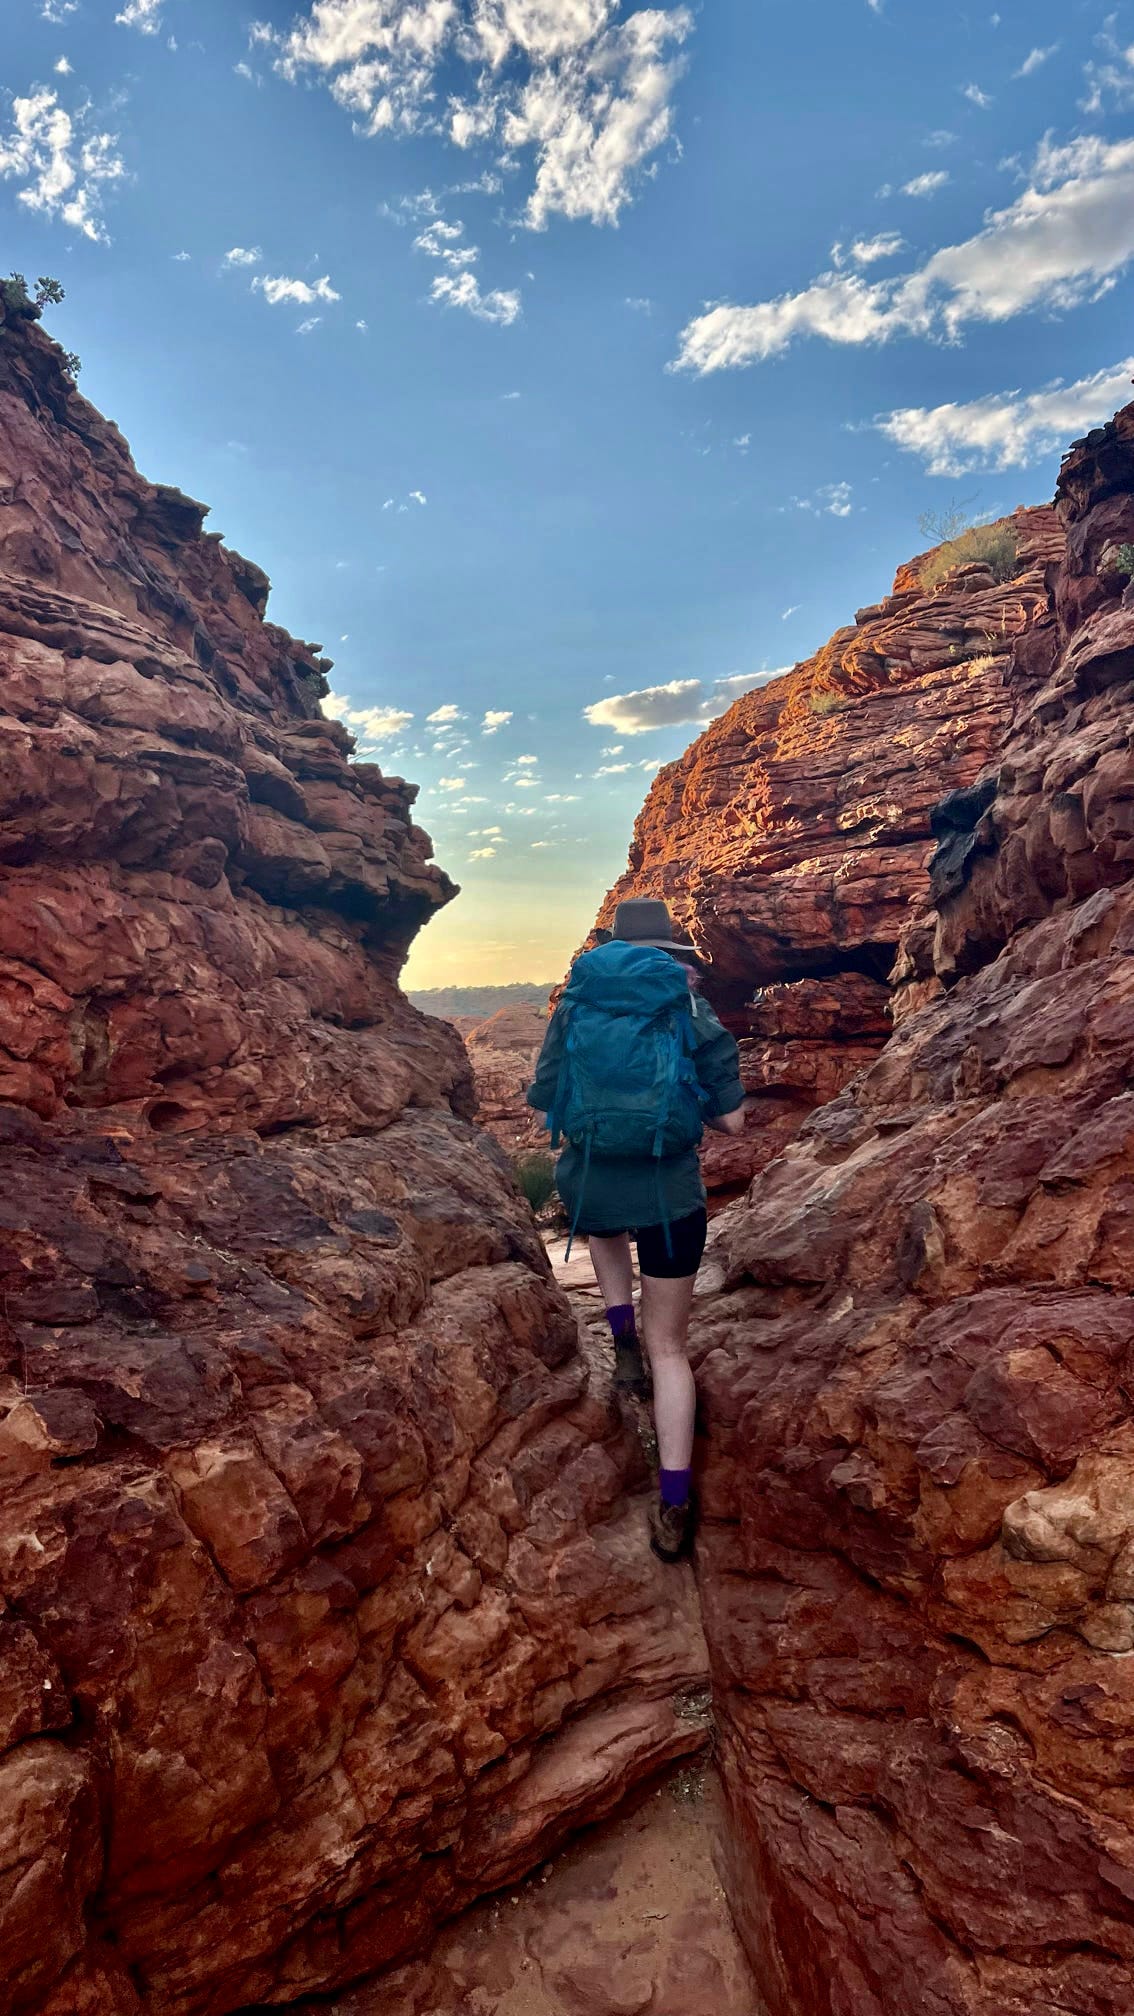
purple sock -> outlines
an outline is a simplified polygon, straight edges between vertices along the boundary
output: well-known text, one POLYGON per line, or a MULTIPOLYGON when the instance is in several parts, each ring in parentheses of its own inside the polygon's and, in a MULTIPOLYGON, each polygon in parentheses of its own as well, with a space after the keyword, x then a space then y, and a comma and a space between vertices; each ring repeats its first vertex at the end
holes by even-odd
POLYGON ((659 1475, 660 1493, 662 1504, 671 1507, 682 1508, 688 1503, 691 1486, 691 1468, 677 1469, 669 1469, 661 1468, 659 1475))
POLYGON ((636 1340, 635 1312, 633 1304, 610 1306, 606 1312, 613 1339, 617 1342, 636 1340))

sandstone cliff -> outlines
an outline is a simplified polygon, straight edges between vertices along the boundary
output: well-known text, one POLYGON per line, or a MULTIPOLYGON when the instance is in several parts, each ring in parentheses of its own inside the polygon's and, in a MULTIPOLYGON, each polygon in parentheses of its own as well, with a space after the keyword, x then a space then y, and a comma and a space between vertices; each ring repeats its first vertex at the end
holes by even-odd
POLYGON ((879 982, 897 937, 906 1012, 888 1043, 724 1216, 698 1330, 706 1523, 698 1564, 732 1818, 730 1894, 772 2016, 1041 2016, 1119 2016, 1134 2003, 1134 1662, 1134 587, 1115 567, 1115 544, 1134 540, 1134 407, 1072 451, 1061 475, 1056 513, 1029 517, 1037 565, 1025 581, 956 601, 1004 611, 1006 650, 977 674, 944 667, 917 677, 903 745, 900 708, 869 689, 837 729, 850 749, 859 713, 892 723, 847 776, 791 785, 799 812, 777 836, 760 824, 774 774, 762 749, 794 732, 762 712, 778 703, 758 694, 715 732, 719 763, 693 763, 661 780, 638 843, 652 885, 676 896, 694 854, 676 825, 670 854, 647 863, 646 844, 669 797, 736 809, 735 834, 686 890, 687 910, 742 993, 754 968, 785 974, 784 1002, 829 936, 836 959, 879 982), (931 799, 958 786, 938 809, 933 911, 894 881, 922 858, 931 799), (894 752, 921 756, 898 787, 894 752))
POLYGON ((74 391, 42 331, 10 313, 0 324, 0 1531, 0 1979, 11 2016, 205 2016, 325 1989, 404 1954, 438 1918, 536 1861, 567 1826, 606 1811, 635 1777, 701 1740, 672 1697, 704 1670, 684 1583, 653 1565, 629 1490, 642 1478, 642 1455, 588 1375, 575 1326, 497 1148, 471 1125, 471 1074, 457 1034, 410 1008, 395 983, 411 935, 452 891, 412 818, 413 789, 350 757, 350 737, 319 714, 323 661, 265 620, 266 578, 203 530, 203 507, 138 477, 123 439, 74 391))
POLYGON ((890 1031, 891 973, 911 902, 924 896, 933 806, 946 792, 971 785, 998 751, 1011 717, 1014 650, 1048 622, 1047 573, 1063 552, 1063 535, 1053 510, 1018 511, 1019 566, 1014 579, 998 585, 986 567, 971 564, 929 595, 919 586, 919 560, 899 569, 891 597, 867 609, 796 671, 744 696, 677 761, 659 772, 635 828, 627 873, 610 893, 597 921, 607 925, 621 896, 646 893, 663 896, 713 962, 705 990, 741 1043, 744 1083, 759 1099, 740 1141, 713 1140, 704 1151, 709 1190, 735 1194, 790 1138, 810 1111, 835 1095, 881 1048, 890 1031))
POLYGON ((548 1134, 541 1118, 527 1105, 525 1095, 533 1076, 547 1028, 547 1010, 527 1003, 500 1009, 465 1035, 465 1041, 473 1070, 478 1120, 510 1154, 548 1146, 548 1134))

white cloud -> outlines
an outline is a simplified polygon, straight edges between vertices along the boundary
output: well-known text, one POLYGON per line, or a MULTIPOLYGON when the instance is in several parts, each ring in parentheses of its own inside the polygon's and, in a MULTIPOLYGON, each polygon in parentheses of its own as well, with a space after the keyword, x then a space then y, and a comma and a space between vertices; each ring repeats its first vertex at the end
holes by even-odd
POLYGON ((543 228, 554 213, 608 224, 616 221, 646 163, 672 136, 672 95, 682 67, 680 49, 693 24, 686 7, 642 7, 619 19, 617 0, 442 0, 312 0, 288 33, 256 23, 252 41, 275 48, 275 68, 292 81, 309 74, 323 77, 336 101, 370 134, 441 131, 460 149, 493 140, 513 167, 518 154, 531 153, 533 173, 523 212, 531 228, 543 228), (456 64, 467 66, 467 87, 453 91, 456 64))
POLYGON ((814 513, 825 513, 839 517, 851 516, 852 510, 852 486, 844 481, 823 486, 810 498, 792 497, 791 502, 796 508, 814 513))
POLYGON ((1117 16, 1113 14, 1107 18, 1102 31, 1096 38, 1096 45, 1102 52, 1102 58, 1089 60, 1083 69, 1088 91, 1081 108, 1089 114, 1099 114, 1110 98, 1118 105, 1129 103, 1134 96, 1134 45, 1123 47, 1115 33, 1117 16))
POLYGON ((500 710, 490 709, 485 712, 482 725, 482 733, 488 735, 495 734, 499 728, 510 722, 513 717, 512 710, 500 710))
POLYGON ((427 724, 438 725, 449 725, 462 720, 466 717, 454 703, 447 703, 438 707, 425 717, 427 724))
MULTIPOLYGON (((583 709, 585 719, 593 726, 610 728, 628 737, 670 727, 707 724, 726 710, 741 693, 759 686, 780 675, 780 668, 755 674, 735 674, 717 681, 711 689, 699 678, 676 680, 623 694, 607 696, 583 709)), ((629 764, 607 766, 599 775, 630 768, 629 764)))
POLYGON ((1041 68, 1057 51, 1060 45, 1058 43, 1045 47, 1034 47, 1013 76, 1018 79, 1029 77, 1041 68))
POLYGON ((494 846, 488 846, 472 850, 468 857, 469 862, 473 861, 494 858, 499 850, 494 846))
POLYGON ((188 251, 182 250, 171 256, 175 263, 185 263, 190 261, 192 256, 188 251))
POLYGON ((744 434, 733 438, 733 445, 742 453, 747 453, 751 443, 751 433, 747 432, 744 434))
POLYGON ((937 129, 932 131, 925 136, 924 144, 931 148, 943 148, 957 143, 958 136, 949 129, 937 129))
POLYGON ((899 232, 892 231, 881 233, 870 239, 858 238, 849 247, 849 257, 860 266, 866 266, 895 256, 905 249, 905 243, 899 232))
POLYGON ((516 756, 515 763, 519 766, 532 766, 538 764, 538 756, 527 754, 516 756))
POLYGON ((390 707, 375 706, 358 709, 351 706, 350 696, 328 693, 320 704, 324 717, 341 721, 368 741, 375 742, 387 740, 400 734, 414 718, 412 712, 390 707))
POLYGON ((127 0, 126 7, 114 17, 117 24, 138 28, 144 34, 156 34, 161 24, 160 16, 163 0, 127 0))
POLYGON ((419 489, 415 489, 409 493, 410 500, 423 507, 427 505, 427 496, 419 489))
POLYGON ((1068 386, 1058 382, 1026 396, 1017 390, 964 403, 897 410, 876 422, 880 431, 901 448, 920 457, 931 475, 958 476, 977 470, 999 471, 1028 465, 1063 446, 1078 433, 1106 419, 1129 399, 1134 356, 1068 386))
POLYGON ((79 10, 80 0, 44 0, 41 10, 42 18, 53 25, 59 25, 79 10))
POLYGON ((802 605, 791 605, 781 613, 781 621, 786 621, 792 616, 799 611, 802 605))
POLYGON ((227 267, 250 267, 261 263, 264 256, 260 247, 247 248, 240 246, 234 246, 224 256, 223 265, 227 267))
POLYGON ((718 304, 692 320, 682 332, 675 368, 705 373, 745 365, 781 353, 797 340, 815 334, 839 344, 880 343, 899 333, 956 338, 968 322, 1001 322, 1033 309, 1065 310, 1106 293, 1134 256, 1134 140, 1107 141, 1090 135, 1060 148, 1047 141, 1038 150, 1029 185, 1011 206, 989 215, 983 229, 971 238, 935 252, 918 270, 894 279, 868 281, 855 274, 825 271, 800 293, 750 306, 718 304))
POLYGON ((947 170, 925 172, 902 186, 902 193, 913 198, 924 198, 932 195, 948 184, 952 180, 947 170))
POLYGON ((532 851, 546 849, 551 847, 556 843, 546 840, 529 843, 532 851))
POLYGON ((630 309, 648 316, 653 313, 654 304, 651 298, 645 297, 625 297, 625 305, 630 309))
POLYGON ((64 76, 71 74, 73 68, 65 55, 58 60, 54 66, 55 73, 64 76))
MULTIPOLYGON (((297 326, 297 334, 304 336, 311 334, 321 324, 322 318, 318 315, 307 319, 297 326)), ((347 563, 339 562, 338 566, 343 566, 347 563)))
POLYGON ((364 319, 360 319, 355 321, 355 330, 361 333, 367 333, 368 329, 368 322, 364 319))
POLYGON ((300 279, 266 276, 257 276, 252 283, 253 290, 260 290, 271 305, 278 305, 286 302, 298 305, 310 305, 316 301, 337 302, 342 298, 332 287, 327 275, 311 284, 300 279))
POLYGON ((994 99, 973 82, 962 88, 962 95, 971 103, 981 109, 988 110, 993 105, 994 99))
POLYGON ((600 777, 629 772, 632 766, 628 760, 623 762, 602 764, 593 775, 600 777))
POLYGON ((92 130, 87 109, 71 115, 60 105, 56 91, 37 87, 26 97, 15 97, 12 103, 13 124, 6 137, 0 137, 0 176, 21 182, 17 200, 29 209, 59 220, 93 242, 110 242, 100 211, 104 186, 122 178, 126 168, 117 152, 117 137, 109 132, 92 130))
POLYGON ((441 777, 438 782, 438 789, 448 792, 464 791, 467 784, 467 777, 441 777))
POLYGON ((483 293, 474 273, 467 269, 456 274, 446 272, 435 277, 430 292, 431 301, 465 309, 479 319, 505 326, 511 325, 521 313, 521 297, 519 291, 494 289, 483 293))

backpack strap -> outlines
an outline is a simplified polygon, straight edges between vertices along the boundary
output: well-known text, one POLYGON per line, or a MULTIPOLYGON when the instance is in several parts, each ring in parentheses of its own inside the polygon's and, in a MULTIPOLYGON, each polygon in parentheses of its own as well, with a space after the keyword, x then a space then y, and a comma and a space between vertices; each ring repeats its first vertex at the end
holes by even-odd
POLYGON ((570 1230, 564 1261, 564 1266, 569 1262, 583 1207, 586 1185, 589 1172, 593 1134, 593 1130, 587 1135, 584 1153, 584 1160, 575 1212, 570 1230))

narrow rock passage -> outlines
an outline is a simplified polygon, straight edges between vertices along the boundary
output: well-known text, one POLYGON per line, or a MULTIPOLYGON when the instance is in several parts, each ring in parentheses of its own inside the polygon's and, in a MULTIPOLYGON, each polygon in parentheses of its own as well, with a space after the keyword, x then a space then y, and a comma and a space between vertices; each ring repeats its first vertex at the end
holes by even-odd
MULTIPOLYGON (((308 2011, 317 2016, 764 2016, 764 2005, 737 1935, 716 1868, 724 1799, 711 1754, 709 1698, 701 1692, 678 1704, 678 1712, 706 1723, 706 1752, 634 1797, 613 1820, 580 1833, 556 1859, 535 1870, 527 1879, 485 1900, 443 1928, 428 1955, 308 2011)), ((563 1240, 550 1248, 555 1272, 575 1308, 594 1391, 609 1389, 611 1354, 604 1316, 585 1244, 578 1244, 568 1264, 563 1240)), ((650 1438, 648 1409, 639 1414, 644 1438, 650 1438)), ((671 1572, 692 1582, 692 1569, 684 1564, 671 1572)))

